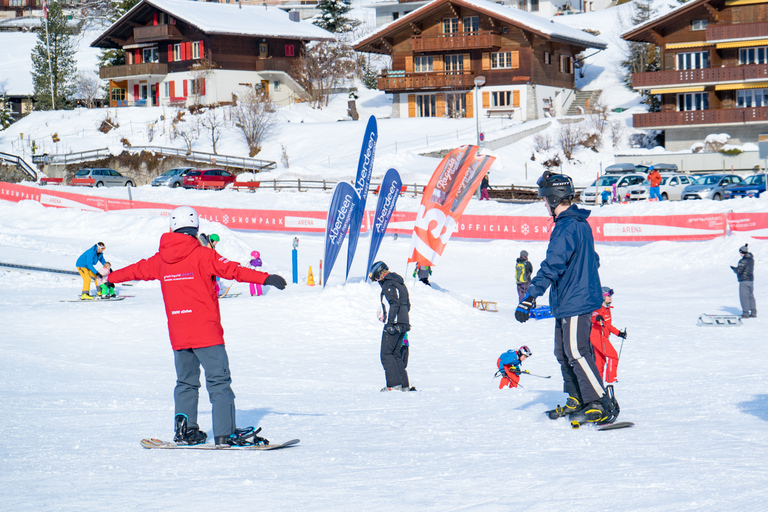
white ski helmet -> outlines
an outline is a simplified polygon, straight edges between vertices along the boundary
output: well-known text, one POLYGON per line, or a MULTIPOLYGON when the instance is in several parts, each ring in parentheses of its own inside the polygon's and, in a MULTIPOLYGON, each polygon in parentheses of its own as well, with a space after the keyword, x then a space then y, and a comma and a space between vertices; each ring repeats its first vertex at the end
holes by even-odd
POLYGON ((186 206, 181 206, 172 211, 170 221, 170 228, 172 232, 174 232, 182 228, 188 227, 199 228, 199 217, 197 212, 192 207, 186 206))

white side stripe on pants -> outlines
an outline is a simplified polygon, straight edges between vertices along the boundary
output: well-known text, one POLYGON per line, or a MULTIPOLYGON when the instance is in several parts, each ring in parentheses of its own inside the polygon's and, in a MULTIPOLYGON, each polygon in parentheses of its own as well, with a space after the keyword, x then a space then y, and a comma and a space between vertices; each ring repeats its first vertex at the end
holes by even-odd
POLYGON ((578 342, 577 338, 578 328, 578 316, 569 318, 569 341, 571 354, 577 356, 576 361, 582 370, 586 375, 590 383, 598 397, 602 397, 605 391, 596 377, 588 363, 578 349, 578 342))

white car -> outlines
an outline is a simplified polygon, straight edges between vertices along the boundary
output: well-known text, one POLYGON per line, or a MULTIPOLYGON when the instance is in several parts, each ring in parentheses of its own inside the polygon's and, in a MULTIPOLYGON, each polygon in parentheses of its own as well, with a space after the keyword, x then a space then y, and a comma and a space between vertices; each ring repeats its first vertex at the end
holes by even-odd
POLYGON ((608 189, 612 192, 614 183, 616 184, 618 201, 622 201, 631 187, 642 183, 646 178, 645 174, 637 173, 630 173, 626 174, 615 174, 602 176, 581 192, 581 202, 589 204, 602 204, 600 197, 603 192, 608 189), (595 201, 596 196, 599 200, 595 201))
MULTIPOLYGON (((669 174, 665 173, 661 174, 662 180, 659 189, 663 200, 682 200, 683 189, 695 182, 688 176, 677 174, 669 174)), ((650 198, 650 183, 646 180, 641 184, 630 188, 630 200, 646 200, 650 198)))

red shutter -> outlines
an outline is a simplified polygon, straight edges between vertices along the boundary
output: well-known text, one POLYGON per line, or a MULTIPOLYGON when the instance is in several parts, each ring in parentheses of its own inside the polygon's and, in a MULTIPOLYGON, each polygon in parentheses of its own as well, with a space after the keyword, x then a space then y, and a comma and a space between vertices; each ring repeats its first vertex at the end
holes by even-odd
POLYGON ((188 42, 184 45, 186 46, 185 50, 186 60, 190 60, 192 57, 191 46, 191 42, 188 42))
POLYGON ((134 52, 134 64, 137 64, 142 63, 141 58, 141 53, 140 49, 135 49, 134 52))
POLYGON ((153 13, 153 25, 156 26, 158 25, 158 15, 157 13, 153 13))
POLYGON ((187 50, 187 47, 185 43, 180 43, 180 48, 181 60, 184 61, 189 59, 189 54, 187 50))
POLYGON ((168 47, 168 62, 173 62, 173 45, 169 44, 168 47))
POLYGON ((154 98, 154 106, 158 106, 159 104, 159 95, 160 85, 159 83, 154 86, 155 91, 154 98))
POLYGON ((201 95, 204 96, 205 96, 206 92, 206 80, 205 78, 201 78, 200 91, 201 95))
POLYGON ((139 98, 139 86, 138 84, 134 84, 134 94, 133 92, 134 97, 134 101, 138 100, 139 98))
POLYGON ((183 97, 185 97, 185 99, 188 95, 188 82, 185 78, 185 80, 183 80, 183 97))
POLYGON ((204 44, 203 41, 199 41, 199 56, 201 59, 205 58, 204 48, 204 44))
POLYGON ((172 98, 176 97, 175 90, 175 81, 171 81, 170 83, 169 81, 169 94, 171 98, 172 98))
POLYGON ((294 45, 285 45, 285 56, 288 57, 294 57, 294 45))

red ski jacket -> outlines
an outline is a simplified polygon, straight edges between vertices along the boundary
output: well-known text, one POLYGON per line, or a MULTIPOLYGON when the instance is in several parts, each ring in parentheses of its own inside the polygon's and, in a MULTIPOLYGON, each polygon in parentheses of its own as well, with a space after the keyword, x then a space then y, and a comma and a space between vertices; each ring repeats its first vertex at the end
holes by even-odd
POLYGON ((601 308, 593 312, 591 317, 592 327, 590 335, 590 340, 594 347, 600 349, 603 339, 608 343, 610 332, 617 336, 620 331, 612 325, 611 312, 612 306, 606 307, 604 304, 601 308), (595 319, 599 314, 603 319, 603 326, 595 319))
POLYGON ((133 280, 160 280, 166 311, 171 345, 174 350, 209 347, 224 343, 218 299, 215 289, 215 276, 237 281, 263 284, 269 274, 244 267, 217 254, 213 249, 202 247, 197 239, 189 235, 177 233, 166 233, 161 237, 159 251, 155 255, 109 274, 109 282, 116 283, 133 280))

